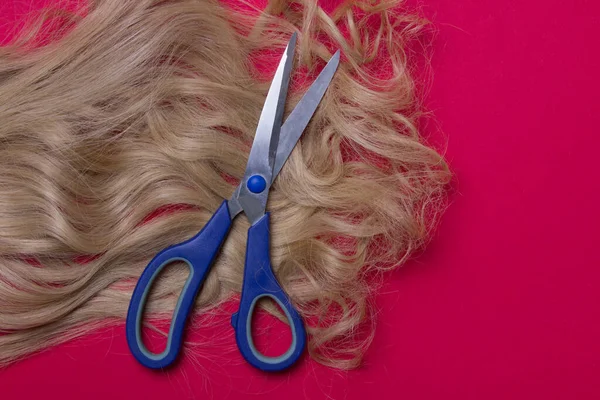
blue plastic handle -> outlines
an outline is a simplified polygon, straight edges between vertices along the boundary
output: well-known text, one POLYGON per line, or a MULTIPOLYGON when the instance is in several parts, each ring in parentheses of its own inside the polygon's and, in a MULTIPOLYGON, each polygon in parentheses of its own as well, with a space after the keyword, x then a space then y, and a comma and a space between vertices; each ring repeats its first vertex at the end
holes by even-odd
POLYGON ((130 350, 136 359, 144 366, 154 369, 165 368, 175 361, 181 347, 185 325, 200 288, 231 226, 231 222, 227 201, 224 201, 202 230, 194 237, 182 243, 167 248, 156 255, 143 272, 134 290, 128 311, 126 322, 126 336, 130 350), (176 261, 185 261, 190 268, 189 276, 179 297, 177 305, 174 311, 165 350, 159 354, 151 353, 143 343, 141 335, 141 325, 144 306, 150 289, 155 279, 165 266, 176 261))
POLYGON ((242 293, 238 312, 234 313, 231 320, 239 350, 243 356, 251 365, 264 371, 278 371, 288 368, 296 362, 304 350, 306 339, 306 333, 302 319, 277 281, 272 271, 270 259, 270 253, 269 212, 248 229, 248 236, 242 293), (290 324, 292 335, 292 342, 290 347, 283 355, 276 357, 268 357, 260 353, 256 348, 252 339, 251 324, 252 317, 257 301, 264 297, 269 297, 277 302, 284 312, 290 324))

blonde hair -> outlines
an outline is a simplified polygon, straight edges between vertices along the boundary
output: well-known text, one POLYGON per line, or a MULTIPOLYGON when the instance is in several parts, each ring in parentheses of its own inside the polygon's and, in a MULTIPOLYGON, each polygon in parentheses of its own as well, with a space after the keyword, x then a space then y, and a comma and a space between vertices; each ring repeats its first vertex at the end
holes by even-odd
MULTIPOLYGON (((91 0, 86 7, 68 12, 48 11, 10 45, 0 49, 0 333, 0 365, 7 365, 19 358, 109 324, 123 323, 134 284, 149 260, 164 247, 185 240, 199 231, 223 199, 229 198, 243 171, 270 77, 261 71, 280 55, 292 31, 300 33, 295 70, 308 79, 296 78, 287 103, 293 107, 312 78, 339 47, 344 58, 322 103, 274 185, 268 207, 272 214, 272 262, 278 279, 308 324, 309 352, 316 361, 342 369, 356 367, 373 336, 374 309, 370 301, 379 273, 396 267, 425 244, 444 204, 444 193, 451 174, 441 155, 422 141, 416 123, 421 114, 408 49, 421 33, 426 21, 399 8, 399 1, 348 1, 328 16, 313 0, 274 0, 259 14, 221 5, 213 0, 91 0), (384 53, 385 63, 373 62, 384 53), (48 25, 57 36, 49 37, 48 25)), ((206 313, 240 291, 248 221, 239 217, 197 300, 196 313, 206 313)), ((169 319, 188 270, 173 268, 163 275, 146 309, 150 316, 169 319)))

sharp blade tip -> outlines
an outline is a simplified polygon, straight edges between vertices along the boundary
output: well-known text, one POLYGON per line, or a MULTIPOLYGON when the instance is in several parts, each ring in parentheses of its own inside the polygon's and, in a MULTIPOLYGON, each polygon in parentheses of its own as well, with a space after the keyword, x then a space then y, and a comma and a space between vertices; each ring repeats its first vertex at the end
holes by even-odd
POLYGON ((288 54, 293 54, 295 49, 297 38, 297 32, 294 32, 291 37, 289 41, 287 46, 287 50, 288 54))
POLYGON ((340 50, 338 49, 334 54, 332 57, 332 60, 335 60, 335 62, 339 62, 341 54, 340 50))
POLYGON ((323 71, 327 70, 332 72, 336 70, 337 70, 338 67, 340 62, 340 50, 337 50, 327 63, 323 71))

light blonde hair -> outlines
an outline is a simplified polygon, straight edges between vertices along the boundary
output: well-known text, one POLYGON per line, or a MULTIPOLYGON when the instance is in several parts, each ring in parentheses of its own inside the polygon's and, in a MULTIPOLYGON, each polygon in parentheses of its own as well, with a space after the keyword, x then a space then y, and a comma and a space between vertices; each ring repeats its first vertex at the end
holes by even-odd
MULTIPOLYGON (((108 324, 123 323, 133 286, 148 261, 164 247, 187 239, 199 231, 223 199, 229 198, 243 171, 270 77, 260 72, 273 54, 278 58, 293 31, 299 32, 296 71, 309 78, 315 75, 338 47, 342 50, 342 62, 318 110, 273 187, 268 208, 272 213, 272 262, 278 279, 308 323, 310 355, 319 362, 343 369, 356 367, 373 336, 374 309, 370 301, 379 273, 398 266, 426 242, 444 204, 444 194, 451 175, 441 155, 422 141, 416 123, 421 114, 408 50, 426 26, 424 20, 401 9, 398 1, 348 1, 328 16, 313 0, 274 0, 258 15, 208 0, 93 0, 84 8, 64 14, 51 11, 0 53, 0 333, 0 366, 108 324), (59 21, 53 37, 40 45, 36 40, 50 20, 59 21), (383 53, 383 64, 373 63, 383 53)), ((196 313, 205 313, 240 291, 248 221, 239 217, 197 300, 196 313)), ((146 311, 156 318, 169 318, 188 271, 174 267, 162 276, 146 311)), ((291 109, 311 79, 297 79, 287 101, 291 109)))

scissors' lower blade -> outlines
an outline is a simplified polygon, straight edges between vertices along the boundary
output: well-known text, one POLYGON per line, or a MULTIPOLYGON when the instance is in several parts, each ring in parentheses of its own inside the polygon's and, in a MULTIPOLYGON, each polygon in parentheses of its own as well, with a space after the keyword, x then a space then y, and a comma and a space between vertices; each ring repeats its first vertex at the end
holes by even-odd
POLYGON ((339 64, 340 54, 339 49, 333 56, 321 72, 317 78, 290 114, 281 128, 278 148, 273 169, 272 180, 274 180, 287 160, 305 128, 308 124, 325 93, 339 64))
MULTIPOLYGON (((288 88, 294 57, 293 58, 297 34, 294 32, 283 54, 274 76, 263 107, 258 123, 253 143, 249 155, 245 177, 246 181, 252 175, 258 174, 271 181, 271 176, 276 155, 276 150, 279 139, 288 88)), ((241 192, 244 193, 243 187, 241 192)))

